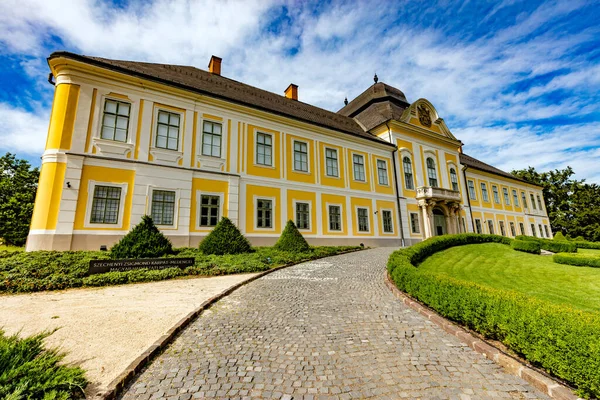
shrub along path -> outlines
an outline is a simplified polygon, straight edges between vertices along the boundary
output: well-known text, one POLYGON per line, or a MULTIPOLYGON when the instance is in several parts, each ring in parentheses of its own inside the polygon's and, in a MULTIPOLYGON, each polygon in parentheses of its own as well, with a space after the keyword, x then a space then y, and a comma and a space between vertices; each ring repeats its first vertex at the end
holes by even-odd
POLYGON ((379 248, 305 263, 276 272, 243 287, 217 303, 184 330, 181 335, 130 384, 122 399, 164 398, 168 399, 256 397, 261 398, 408 398, 447 399, 546 398, 521 379, 503 372, 502 368, 473 351, 429 321, 397 300, 385 286, 383 276, 388 258, 393 249, 379 248))

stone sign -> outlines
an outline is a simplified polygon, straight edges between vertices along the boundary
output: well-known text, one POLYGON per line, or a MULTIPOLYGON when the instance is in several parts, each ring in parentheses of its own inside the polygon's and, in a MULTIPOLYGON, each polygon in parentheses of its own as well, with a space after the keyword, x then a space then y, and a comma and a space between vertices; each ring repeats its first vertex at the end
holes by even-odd
POLYGON ((177 267, 182 268, 182 269, 194 265, 195 259, 190 257, 191 258, 164 258, 142 259, 103 260, 90 260, 88 275, 110 272, 121 272, 141 269, 158 270, 177 267))

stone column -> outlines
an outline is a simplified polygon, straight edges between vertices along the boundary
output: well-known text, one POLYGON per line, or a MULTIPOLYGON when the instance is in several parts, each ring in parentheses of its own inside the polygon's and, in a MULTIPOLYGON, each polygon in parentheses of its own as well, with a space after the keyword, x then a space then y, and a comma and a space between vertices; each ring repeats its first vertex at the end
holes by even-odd
POLYGON ((419 200, 418 204, 421 209, 422 215, 424 235, 426 239, 432 236, 431 231, 431 222, 429 219, 428 207, 427 202, 426 200, 419 200))

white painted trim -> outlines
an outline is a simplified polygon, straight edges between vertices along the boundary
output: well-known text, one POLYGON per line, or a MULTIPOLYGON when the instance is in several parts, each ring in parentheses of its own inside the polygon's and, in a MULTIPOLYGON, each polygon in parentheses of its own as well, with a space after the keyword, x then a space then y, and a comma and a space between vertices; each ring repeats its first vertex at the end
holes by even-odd
MULTIPOLYGON (((325 203, 326 207, 326 217, 327 215, 326 222, 327 222, 325 232, 331 233, 342 232, 343 232, 344 228, 344 214, 343 212, 344 208, 343 204, 339 203, 331 203, 327 202, 325 203), (331 230, 330 227, 330 213, 329 206, 336 206, 340 208, 340 229, 338 230, 331 230)), ((337 234, 336 237, 338 237, 337 234)))
POLYGON ((56 230, 52 230, 34 229, 36 230, 31 230, 29 231, 29 235, 44 235, 55 234, 56 232, 56 230))
POLYGON ((177 166, 179 161, 184 158, 184 154, 181 150, 183 146, 183 137, 185 133, 184 129, 189 122, 186 118, 186 113, 166 108, 163 108, 155 102, 153 105, 153 113, 152 111, 154 125, 151 127, 150 148, 150 153, 153 157, 154 161, 158 161, 177 166), (177 150, 174 150, 166 148, 157 147, 156 144, 158 124, 158 114, 160 111, 179 115, 179 123, 178 145, 177 150))
POLYGON ((128 191, 128 183, 121 183, 105 182, 92 180, 88 180, 88 195, 85 213, 84 226, 86 228, 111 228, 117 230, 127 229, 129 227, 123 227, 123 216, 125 212, 124 206, 128 191), (121 193, 118 212, 118 219, 116 224, 105 224, 91 223, 90 221, 95 188, 97 186, 117 187, 121 189, 121 193))
POLYGON ((254 230, 268 232, 270 231, 275 232, 275 228, 277 224, 276 217, 276 209, 277 205, 275 197, 268 196, 254 195, 253 198, 253 208, 252 212, 253 224, 254 230), (257 226, 257 214, 256 216, 257 208, 257 201, 260 200, 271 200, 272 206, 271 213, 272 211, 271 220, 271 228, 265 228, 257 226))
POLYGON ((358 154, 358 152, 351 150, 350 149, 351 159, 352 159, 351 168, 352 180, 356 182, 365 183, 367 183, 366 163, 364 154, 358 154), (356 179, 355 175, 354 164, 354 157, 355 155, 360 156, 363 160, 363 165, 362 163, 365 179, 363 180, 356 179))
POLYGON ((379 186, 390 187, 389 171, 389 167, 387 159, 381 158, 377 158, 379 157, 375 156, 375 164, 374 168, 377 181, 376 181, 379 186), (379 161, 383 161, 385 165, 387 184, 384 184, 379 181, 379 172, 378 163, 379 161))
POLYGON ((421 218, 421 213, 417 211, 418 212, 412 211, 408 211, 408 215, 409 233, 412 235, 421 235, 421 237, 423 233, 421 218), (417 219, 419 232, 415 232, 412 230, 412 226, 411 215, 413 214, 417 215, 417 219))
POLYGON ((369 206, 355 205, 354 208, 354 213, 357 231, 359 234, 368 234, 372 233, 372 229, 369 216, 371 215, 371 207, 369 206), (369 229, 366 231, 359 231, 358 208, 367 209, 368 227, 369 229))
POLYGON ((308 141, 297 139, 293 138, 295 139, 292 139, 292 150, 291 148, 292 154, 292 170, 294 173, 298 173, 302 174, 311 175, 311 162, 310 151, 311 149, 308 141), (306 147, 307 153, 306 151, 307 159, 307 171, 297 170, 295 168, 295 144, 296 142, 301 143, 306 145, 306 147))
POLYGON ((293 199, 292 201, 294 216, 294 223, 295 223, 298 230, 302 232, 309 232, 313 230, 311 226, 312 222, 313 208, 313 204, 312 200, 301 200, 293 199), (304 228, 303 229, 299 228, 296 220, 297 216, 297 212, 296 205, 299 203, 308 204, 309 214, 309 227, 308 229, 304 228))
POLYGON ((176 189, 168 188, 150 184, 151 185, 147 185, 146 196, 146 215, 151 215, 152 210, 153 194, 154 190, 164 191, 175 192, 175 199, 173 220, 173 224, 169 225, 163 224, 154 224, 159 227, 160 227, 164 230, 177 230, 179 226, 179 216, 180 200, 181 196, 180 193, 180 189, 176 189))
POLYGON ((388 208, 380 208, 382 209, 378 209, 378 214, 381 214, 381 231, 382 235, 386 236, 390 235, 394 235, 396 234, 394 220, 395 222, 394 213, 394 209, 388 208), (387 211, 390 212, 391 217, 392 221, 391 220, 392 231, 387 233, 384 229, 385 225, 384 226, 383 215, 383 211, 387 211))
POLYGON ((261 131, 257 129, 254 129, 253 132, 254 149, 253 160, 253 166, 263 168, 275 169, 275 145, 274 134, 272 133, 261 131), (263 164, 257 164, 258 146, 257 140, 259 132, 261 134, 267 135, 271 137, 271 165, 263 164))
POLYGON ((196 223, 194 227, 197 230, 205 230, 209 231, 215 228, 212 226, 200 226, 201 210, 201 196, 206 195, 219 197, 219 214, 217 218, 217 224, 223 216, 224 204, 224 192, 213 192, 198 190, 196 190, 196 223))
POLYGON ((325 177, 326 177, 330 179, 340 179, 340 164, 339 155, 340 151, 336 148, 324 145, 324 155, 323 153, 324 158, 325 177), (327 173, 327 150, 332 150, 336 152, 336 156, 337 176, 329 175, 327 173))

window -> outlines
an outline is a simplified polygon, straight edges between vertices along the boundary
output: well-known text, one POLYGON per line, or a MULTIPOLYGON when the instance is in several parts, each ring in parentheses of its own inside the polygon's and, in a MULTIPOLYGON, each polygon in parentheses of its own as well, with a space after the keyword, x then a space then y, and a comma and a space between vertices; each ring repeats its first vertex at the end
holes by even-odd
POLYGON ((481 234, 482 232, 482 227, 480 219, 475 219, 475 223, 476 233, 481 234))
POLYGON ((341 231, 341 207, 339 206, 330 205, 328 208, 329 210, 329 227, 330 231, 341 231))
POLYGON ((272 166, 272 136, 268 134, 258 132, 256 138, 256 160, 257 164, 261 165, 272 166))
POLYGON ((436 169, 434 160, 430 157, 426 160, 427 167, 427 171, 429 180, 429 186, 434 187, 438 187, 438 185, 436 169))
POLYGON ((498 188, 497 186, 493 185, 492 187, 494 199, 494 201, 496 204, 500 204, 500 202, 498 188))
POLYGON ((468 180, 468 188, 469 196, 471 200, 476 200, 476 195, 475 190, 474 183, 472 180, 468 180))
POLYGON ((519 223, 520 234, 523 235, 525 235, 525 230, 524 225, 523 223, 519 223))
POLYGON ((309 203, 296 203, 296 225, 298 229, 310 229, 309 226, 310 215, 309 210, 309 203))
POLYGON ((486 183, 485 183, 482 182, 481 185, 482 197, 485 202, 489 202, 489 198, 486 183))
POLYGON ((516 235, 516 231, 514 222, 510 222, 510 224, 511 236, 515 237, 516 235))
POLYGON ((465 233, 467 232, 466 226, 466 222, 465 217, 463 217, 461 218, 462 224, 462 232, 465 233))
POLYGON ((506 236, 504 221, 499 221, 499 225, 501 234, 502 236, 506 236))
POLYGON ((420 234, 420 227, 419 214, 417 213, 410 213, 411 232, 415 234, 420 234))
POLYGON ((516 190, 512 190, 513 200, 515 206, 518 207, 519 207, 519 202, 517 192, 516 190))
POLYGON ((533 194, 530 194, 530 198, 532 206, 532 207, 535 211, 536 207, 534 196, 533 194))
POLYGON ((354 154, 353 157, 353 165, 354 179, 358 181, 366 181, 365 176, 364 157, 361 155, 354 154))
POLYGON ((527 208, 527 204, 525 192, 521 192, 521 196, 524 209, 525 208, 527 208))
POLYGON ((508 189, 507 188, 503 188, 503 193, 505 204, 506 205, 510 205, 510 201, 508 189))
POLYGON ((257 202, 257 228, 272 228, 272 200, 258 199, 257 202))
POLYGON ((538 206, 539 210, 543 210, 541 198, 538 194, 537 197, 538 206))
POLYGON ((358 208, 357 210, 358 222, 358 228, 359 232, 368 232, 369 230, 368 209, 366 208, 358 208))
POLYGON ((377 160, 378 181, 380 185, 388 185, 387 163, 387 162, 383 160, 377 160))
POLYGON ((489 232, 490 234, 494 234, 494 224, 492 220, 488 220, 488 226, 489 232))
POLYGON ((125 142, 128 140, 128 130, 130 114, 131 104, 124 102, 108 99, 105 100, 101 134, 101 138, 104 139, 125 142))
POLYGON ((548 238, 550 238, 550 235, 548 225, 544 225, 544 227, 547 239, 548 238))
POLYGON ((412 165, 411 161, 409 157, 404 157, 403 160, 403 167, 404 171, 405 185, 406 189, 413 190, 414 190, 413 176, 412 165))
POLYGON ((532 235, 534 236, 538 236, 536 234, 535 228, 535 224, 531 224, 532 235))
POLYGON ((392 212, 388 210, 383 210, 382 213, 383 231, 386 233, 393 233, 393 225, 392 212))
POLYGON ((157 225, 173 225, 174 221, 175 201, 176 195, 175 191, 153 190, 152 195, 151 215, 153 222, 157 225))
POLYGON ((335 177, 339 177, 338 166, 338 154, 336 149, 326 148, 326 172, 327 176, 335 177))
POLYGON ((118 224, 118 218, 121 195, 121 187, 101 186, 95 186, 94 191, 92 206, 90 223, 111 224, 118 224))
POLYGON ((202 154, 206 156, 221 157, 222 124, 221 124, 208 121, 204 121, 203 126, 202 149, 202 154))
POLYGON ((162 148, 170 150, 178 150, 179 138, 180 114, 163 111, 159 111, 157 121, 157 130, 155 146, 158 148, 162 148))
POLYGON ((209 227, 216 226, 219 220, 220 208, 220 196, 210 195, 201 195, 200 212, 200 226, 205 227, 209 227))
POLYGON ((294 141, 294 171, 308 172, 308 148, 307 143, 303 142, 294 141))
POLYGON ((456 170, 453 168, 451 168, 450 171, 450 177, 452 188, 452 190, 457 191, 459 191, 458 179, 457 177, 456 170))
POLYGON ((542 225, 540 224, 538 224, 539 231, 540 235, 540 237, 544 237, 543 231, 542 229, 542 225))

